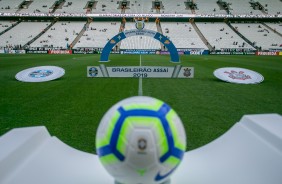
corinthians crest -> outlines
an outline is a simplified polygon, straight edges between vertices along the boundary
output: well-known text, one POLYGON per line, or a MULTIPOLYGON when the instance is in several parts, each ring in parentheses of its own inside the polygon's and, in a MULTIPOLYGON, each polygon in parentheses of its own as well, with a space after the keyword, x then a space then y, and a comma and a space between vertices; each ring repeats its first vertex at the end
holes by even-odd
POLYGON ((228 77, 234 79, 243 80, 250 79, 252 78, 248 75, 247 75, 242 71, 237 72, 233 70, 229 71, 231 72, 226 71, 223 73, 229 74, 228 77))
POLYGON ((183 76, 184 75, 186 77, 190 77, 191 75, 191 69, 187 68, 185 69, 184 70, 183 76))

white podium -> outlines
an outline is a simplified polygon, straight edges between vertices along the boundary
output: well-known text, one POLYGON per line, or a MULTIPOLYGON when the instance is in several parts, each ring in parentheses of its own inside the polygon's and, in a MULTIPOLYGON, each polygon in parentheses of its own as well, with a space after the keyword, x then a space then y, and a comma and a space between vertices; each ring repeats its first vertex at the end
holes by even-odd
MULTIPOLYGON (((277 114, 264 114, 262 115, 246 115, 228 131, 223 135, 214 141, 200 148, 185 153, 184 159, 171 178, 171 184, 282 184, 282 117, 277 114)), ((0 184, 114 184, 114 180, 101 165, 97 155, 86 153, 72 148, 62 142, 57 138, 50 135, 45 127, 30 127, 28 128, 18 128, 12 130, 0 137, 0 184)))

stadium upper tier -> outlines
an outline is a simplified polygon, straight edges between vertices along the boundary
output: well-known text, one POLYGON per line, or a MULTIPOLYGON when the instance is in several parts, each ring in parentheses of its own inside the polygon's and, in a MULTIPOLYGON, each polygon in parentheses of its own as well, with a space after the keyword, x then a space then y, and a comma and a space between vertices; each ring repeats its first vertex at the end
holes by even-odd
POLYGON ((32 47, 36 47, 55 48, 59 48, 64 49, 68 48, 68 47, 77 36, 80 32, 85 24, 85 22, 74 22, 62 21, 58 21, 39 38, 29 46, 32 47))
MULTIPOLYGON (((204 22, 160 22, 160 25, 153 22, 145 22, 145 29, 147 29, 162 33, 170 39, 178 49, 207 49, 211 50, 230 49, 237 49, 252 50, 256 47, 263 50, 276 49, 281 49, 282 45, 281 33, 282 33, 282 23, 244 23, 204 22)), ((116 21, 107 22, 97 21, 86 22, 88 21, 49 21, 44 22, 34 21, 19 22, 11 21, 0 21, 0 48, 23 48, 23 46, 33 47, 66 49, 73 48, 97 48, 102 49, 111 38, 118 34, 122 30, 127 30, 136 29, 135 22, 127 21, 124 25, 120 22, 116 21)), ((145 36, 133 36, 123 40, 117 45, 115 49, 156 49, 161 50, 162 44, 153 38, 145 36)))
POLYGON ((253 47, 247 43, 230 28, 227 24, 223 23, 211 23, 205 22, 207 23, 196 23, 198 27, 203 34, 211 45, 217 50, 225 48, 234 48, 249 49, 253 49, 253 47))
MULTIPOLYGON (((20 24, 14 27, 14 28, 0 36, 0 46, 5 47, 10 47, 10 46, 18 48, 24 46, 27 42, 31 40, 39 34, 43 29, 47 27, 50 23, 46 22, 24 22, 20 24)), ((5 23, 3 24, 8 24, 6 23, 5 23)))
POLYGON ((83 48, 92 47, 99 48, 103 48, 109 40, 110 39, 117 34, 118 34, 120 26, 120 22, 91 22, 91 24, 89 25, 84 33, 78 42, 74 47, 75 48, 83 48))
POLYGON ((262 47, 260 48, 264 50, 273 49, 281 49, 282 41, 282 40, 281 36, 275 33, 274 32, 274 31, 265 26, 265 25, 257 23, 250 23, 246 24, 242 23, 233 23, 232 26, 236 28, 243 36, 247 37, 250 41, 254 43, 255 46, 262 47))
POLYGON ((72 13, 85 14, 101 14, 99 13, 107 14, 111 13, 120 14, 126 13, 127 14, 185 14, 208 15, 220 14, 221 15, 243 14, 252 15, 265 15, 269 14, 274 15, 280 15, 281 13, 282 2, 279 0, 273 0, 270 2, 267 0, 261 0, 257 1, 251 0, 178 0, 122 0, 70 0, 64 0, 0 0, 0 13, 59 13, 74 14, 72 13))
POLYGON ((163 34, 169 37, 170 39, 174 44, 177 48, 199 48, 208 49, 204 42, 202 41, 192 25, 190 23, 186 23, 166 22, 162 22, 161 25, 163 30, 163 34))

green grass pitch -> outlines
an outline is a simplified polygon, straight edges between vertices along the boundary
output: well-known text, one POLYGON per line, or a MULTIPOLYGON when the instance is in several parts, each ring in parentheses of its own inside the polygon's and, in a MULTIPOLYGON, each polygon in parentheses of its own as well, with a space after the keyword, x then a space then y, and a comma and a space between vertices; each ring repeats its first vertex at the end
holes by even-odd
MULTIPOLYGON (((125 98, 138 95, 139 80, 135 78, 86 78, 86 67, 99 65, 99 55, 0 55, 0 136, 14 128, 33 126, 46 126, 52 136, 56 136, 70 146, 86 152, 95 153, 95 135, 98 124, 103 115, 112 105, 125 98), (20 71, 31 67, 52 65, 64 68, 66 73, 63 77, 55 81, 39 83, 24 83, 16 80, 15 75, 20 71)), ((223 134, 245 114, 277 113, 282 114, 282 58, 278 56, 181 56, 181 65, 195 67, 195 79, 142 79, 143 95, 155 97, 168 103, 180 116, 185 126, 187 137, 187 150, 195 149, 208 143, 223 134), (241 67, 256 71, 262 74, 265 79, 261 84, 251 85, 233 84, 220 81, 213 76, 213 71, 221 67, 241 67)), ((107 66, 139 66, 139 55, 112 55, 107 66)), ((147 55, 142 55, 142 66, 173 66, 169 56, 147 55)))

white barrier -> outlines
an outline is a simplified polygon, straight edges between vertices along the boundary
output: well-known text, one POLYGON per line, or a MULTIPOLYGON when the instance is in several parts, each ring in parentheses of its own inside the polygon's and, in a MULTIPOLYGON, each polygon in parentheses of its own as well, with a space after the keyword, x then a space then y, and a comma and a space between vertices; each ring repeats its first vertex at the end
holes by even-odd
MULTIPOLYGON (((184 159, 179 167, 172 176, 171 180, 171 184, 255 184, 281 184, 282 180, 282 117, 277 114, 267 114, 265 115, 246 115, 228 131, 220 137, 207 145, 195 150, 185 153, 184 159)), ((24 128, 14 129, 0 137, 0 184, 60 184, 64 183, 71 184, 114 184, 114 180, 106 171, 100 163, 97 156, 74 149, 68 146, 55 137, 52 138, 45 127, 32 127, 24 128)))

